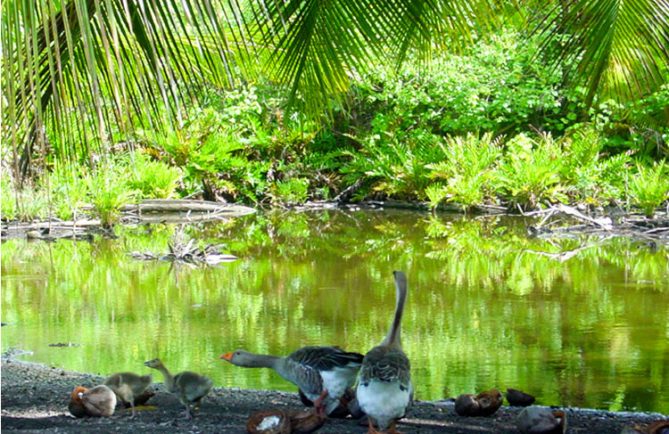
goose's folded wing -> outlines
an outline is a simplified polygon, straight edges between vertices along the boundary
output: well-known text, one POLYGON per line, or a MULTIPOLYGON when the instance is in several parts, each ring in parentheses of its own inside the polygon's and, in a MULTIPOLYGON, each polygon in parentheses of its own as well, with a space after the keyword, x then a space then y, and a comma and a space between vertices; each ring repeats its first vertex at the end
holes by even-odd
POLYGON ((302 348, 292 353, 289 358, 301 364, 315 369, 319 371, 328 371, 340 367, 347 367, 356 368, 361 365, 364 356, 358 353, 351 352, 347 352, 337 347, 317 346, 311 346, 302 348))
POLYGON ((398 382, 402 388, 411 388, 410 373, 410 362, 406 355, 400 350, 395 348, 381 347, 376 347, 366 354, 360 373, 360 382, 364 384, 372 380, 387 382, 398 382))

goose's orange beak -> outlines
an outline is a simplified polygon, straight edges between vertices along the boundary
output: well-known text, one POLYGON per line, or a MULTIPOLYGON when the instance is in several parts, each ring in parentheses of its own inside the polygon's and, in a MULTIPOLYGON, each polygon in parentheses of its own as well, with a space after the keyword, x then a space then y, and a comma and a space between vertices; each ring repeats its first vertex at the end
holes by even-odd
POLYGON ((227 352, 229 353, 222 354, 220 357, 220 359, 224 359, 228 361, 231 361, 233 356, 233 352, 227 352))

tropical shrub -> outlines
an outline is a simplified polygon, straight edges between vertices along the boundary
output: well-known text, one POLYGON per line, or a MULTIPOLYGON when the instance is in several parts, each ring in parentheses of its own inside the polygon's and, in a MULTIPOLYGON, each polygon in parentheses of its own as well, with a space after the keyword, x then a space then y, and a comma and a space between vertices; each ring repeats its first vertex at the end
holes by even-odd
POLYGON ((144 152, 140 151, 136 151, 129 154, 128 158, 123 162, 123 166, 127 168, 128 175, 127 182, 129 189, 137 192, 139 199, 148 198, 165 199, 174 197, 176 190, 179 185, 181 178, 180 170, 163 162, 154 160, 144 152))
POLYGON ((111 161, 107 161, 99 165, 92 173, 84 175, 83 181, 85 182, 89 193, 89 199, 103 227, 109 228, 119 221, 121 207, 133 201, 137 193, 131 190, 126 181, 124 170, 122 170, 111 161))
POLYGON ((486 42, 480 42, 465 55, 437 59, 427 73, 410 63, 396 75, 388 67, 379 67, 378 71, 355 84, 354 91, 357 112, 367 113, 373 116, 372 123, 383 125, 386 132, 396 132, 401 139, 402 132, 422 129, 438 135, 463 135, 473 132, 513 133, 534 128, 552 131, 562 130, 576 119, 576 106, 570 107, 573 111, 566 115, 562 110, 572 98, 559 89, 560 78, 558 73, 542 66, 533 59, 533 43, 513 33, 505 33, 486 42))
POLYGON ((439 204, 443 201, 449 197, 448 188, 444 184, 440 183, 435 183, 428 186, 425 190, 425 194, 428 200, 429 206, 432 211, 436 210, 439 204))
POLYGON ((15 219, 17 214, 17 210, 15 192, 13 188, 12 181, 8 174, 8 170, 3 170, 0 176, 0 213, 3 221, 15 219))
MULTIPOLYGON (((442 198, 461 205, 466 210, 472 206, 481 204, 494 195, 494 189, 491 182, 494 178, 494 168, 502 153, 500 140, 494 139, 491 133, 486 133, 480 138, 474 134, 456 137, 449 137, 439 145, 444 155, 444 160, 426 166, 431 169, 430 178, 446 182, 441 193, 442 198)), ((430 193, 434 196, 436 192, 433 188, 430 193)))
POLYGON ((289 178, 291 179, 282 180, 275 183, 272 192, 273 202, 281 204, 291 205, 302 204, 308 199, 309 180, 304 178, 289 178))
POLYGON ((630 157, 628 153, 623 153, 612 156, 606 149, 607 139, 592 125, 582 125, 570 130, 560 141, 562 145, 562 157, 563 163, 560 175, 563 184, 570 200, 598 206, 618 202, 625 196, 625 175, 629 170, 630 157))
POLYGON ((54 165, 54 169, 42 179, 38 186, 41 191, 50 192, 51 200, 51 209, 54 215, 63 220, 72 220, 75 216, 81 212, 82 207, 89 203, 89 193, 87 184, 81 180, 80 169, 71 164, 60 161, 54 165))
MULTIPOLYGON (((343 165, 341 170, 347 183, 352 184, 362 178, 367 180, 367 187, 374 193, 383 197, 394 197, 402 199, 424 198, 424 190, 430 184, 429 176, 430 172, 428 165, 443 159, 443 151, 429 142, 420 141, 414 142, 409 141, 401 142, 397 137, 378 135, 371 135, 365 140, 361 149, 357 151, 347 151, 343 152, 352 159, 343 165)), ((370 190, 364 190, 360 193, 366 193, 370 190)))
POLYGON ((512 204, 528 208, 534 208, 541 204, 558 202, 565 200, 560 174, 563 168, 563 156, 558 143, 549 135, 541 136, 537 141, 522 133, 508 141, 505 157, 495 174, 501 192, 512 204))
POLYGON ((646 216, 652 217, 655 210, 669 198, 669 168, 664 160, 659 163, 655 163, 652 167, 647 167, 641 164, 637 163, 637 174, 630 179, 629 186, 631 199, 633 204, 639 207, 646 216))

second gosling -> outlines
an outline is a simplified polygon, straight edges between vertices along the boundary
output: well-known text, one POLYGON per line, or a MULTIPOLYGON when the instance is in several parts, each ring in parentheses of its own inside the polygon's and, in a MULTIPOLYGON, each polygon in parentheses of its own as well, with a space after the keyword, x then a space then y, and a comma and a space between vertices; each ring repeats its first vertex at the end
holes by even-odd
POLYGON ((152 381, 152 375, 146 375, 142 376, 129 372, 120 372, 112 375, 105 380, 104 384, 113 390, 119 400, 125 404, 130 404, 133 418, 135 414, 135 399, 145 393, 152 381))
POLYGON ((190 420, 193 416, 193 410, 198 410, 202 399, 208 394, 213 385, 212 380, 206 377, 190 371, 185 371, 173 376, 160 359, 157 358, 144 363, 147 367, 159 370, 163 374, 167 390, 177 396, 186 409, 186 417, 190 420))

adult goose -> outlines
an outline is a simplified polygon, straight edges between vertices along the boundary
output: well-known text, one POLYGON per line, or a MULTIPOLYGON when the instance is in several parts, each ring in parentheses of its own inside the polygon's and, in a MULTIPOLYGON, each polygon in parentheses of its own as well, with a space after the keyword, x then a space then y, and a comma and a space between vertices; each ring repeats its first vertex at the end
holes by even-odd
POLYGON ((359 406, 368 415, 369 433, 377 433, 373 425, 374 420, 379 429, 391 433, 397 433, 395 426, 396 419, 403 417, 412 399, 413 391, 410 375, 410 361, 402 350, 400 335, 400 327, 407 294, 407 283, 405 273, 398 271, 393 271, 396 289, 396 305, 394 319, 387 335, 380 345, 373 348, 365 355, 360 372, 356 394, 359 406))
POLYGON ((307 398, 314 402, 316 413, 320 415, 329 415, 339 406, 340 400, 348 388, 353 386, 363 358, 362 354, 351 352, 347 352, 338 347, 332 346, 306 346, 284 357, 251 353, 243 350, 238 350, 221 355, 220 358, 240 367, 261 367, 273 369, 284 379, 298 386, 307 398))

